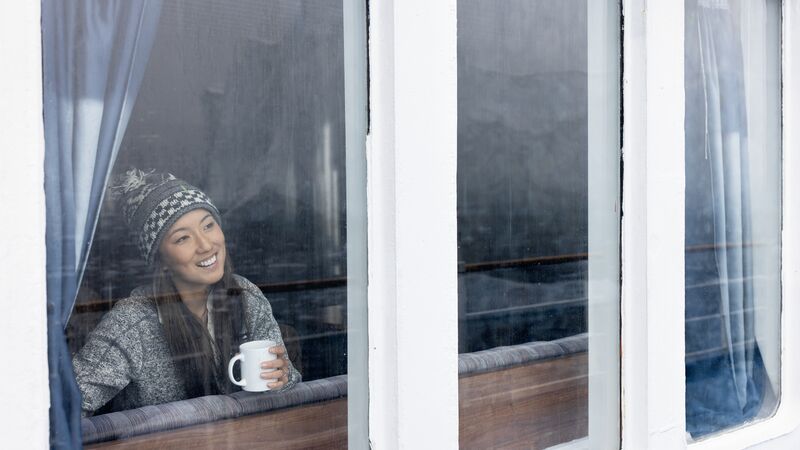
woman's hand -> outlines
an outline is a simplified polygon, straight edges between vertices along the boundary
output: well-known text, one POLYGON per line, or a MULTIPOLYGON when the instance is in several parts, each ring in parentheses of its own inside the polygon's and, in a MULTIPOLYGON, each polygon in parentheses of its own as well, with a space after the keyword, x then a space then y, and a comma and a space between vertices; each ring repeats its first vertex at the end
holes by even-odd
POLYGON ((289 369, 288 359, 286 355, 286 350, 284 346, 279 345, 270 348, 269 351, 278 357, 274 360, 261 363, 262 372, 260 377, 268 382, 267 386, 273 390, 280 389, 288 383, 289 369))

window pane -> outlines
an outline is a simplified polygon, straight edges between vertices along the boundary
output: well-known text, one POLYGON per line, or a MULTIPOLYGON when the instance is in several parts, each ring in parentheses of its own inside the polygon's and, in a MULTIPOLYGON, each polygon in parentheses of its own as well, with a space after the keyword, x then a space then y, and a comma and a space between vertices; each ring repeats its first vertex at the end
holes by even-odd
POLYGON ((520 0, 502 1, 460 0, 458 7, 458 156, 460 441, 463 448, 490 448, 499 447, 542 448, 580 439, 590 448, 617 448, 619 431, 619 118, 619 12, 616 2, 520 0))
MULTIPOLYGON (((216 449, 248 442, 302 441, 304 445, 323 448, 348 446, 348 426, 357 430, 354 447, 366 446, 366 309, 365 165, 363 144, 365 133, 365 67, 346 67, 344 60, 364 64, 367 44, 356 47, 365 13, 348 0, 300 1, 166 0, 162 2, 75 2, 50 8, 58 13, 46 17, 47 34, 58 37, 45 52, 47 80, 52 80, 44 102, 58 105, 60 113, 46 117, 65 164, 73 164, 74 184, 64 181, 60 188, 75 195, 75 212, 64 219, 84 224, 73 244, 79 249, 76 281, 76 299, 66 331, 82 401, 84 442, 93 442, 205 423, 200 441, 216 449), (263 340, 258 351, 251 356, 241 345, 263 340), (277 346, 277 358, 264 367, 271 346, 277 346), (277 382, 268 393, 265 377, 277 382), (224 418, 243 423, 234 429, 224 418), (228 364, 240 352, 245 359, 228 364)), ((191 431, 183 430, 180 439, 189 439, 191 431)))
POLYGON ((781 218, 782 169, 781 162, 780 59, 781 5, 779 0, 687 0, 685 33, 686 145, 686 232, 685 277, 686 410, 687 430, 694 439, 774 413, 780 394, 781 218))

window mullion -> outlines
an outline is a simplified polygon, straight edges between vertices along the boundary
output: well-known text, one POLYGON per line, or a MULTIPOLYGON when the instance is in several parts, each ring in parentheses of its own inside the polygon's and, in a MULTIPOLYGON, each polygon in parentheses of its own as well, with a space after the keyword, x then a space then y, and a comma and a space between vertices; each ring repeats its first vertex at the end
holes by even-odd
POLYGON ((631 0, 623 2, 625 27, 624 40, 625 57, 623 81, 624 112, 623 151, 624 170, 623 191, 623 361, 623 448, 679 448, 685 446, 684 369, 684 149, 683 2, 648 2, 631 0))
POLYGON ((0 283, 3 287, 2 300, 7 312, 0 317, 5 361, 12 362, 15 369, 6 371, 0 388, 3 446, 10 448, 46 448, 49 442, 49 412, 50 398, 47 355, 47 337, 44 172, 43 168, 44 148, 42 106, 41 2, 7 2, 0 5, 0 57, 5 67, 0 74, 0 147, 3 151, 0 164, 0 200, 7 214, 2 222, 2 251, 4 256, 0 262, 0 283))
POLYGON ((458 351, 456 208, 457 105, 456 100, 456 1, 403 0, 370 2, 370 135, 368 139, 369 302, 370 378, 370 441, 374 448, 458 448, 458 351))

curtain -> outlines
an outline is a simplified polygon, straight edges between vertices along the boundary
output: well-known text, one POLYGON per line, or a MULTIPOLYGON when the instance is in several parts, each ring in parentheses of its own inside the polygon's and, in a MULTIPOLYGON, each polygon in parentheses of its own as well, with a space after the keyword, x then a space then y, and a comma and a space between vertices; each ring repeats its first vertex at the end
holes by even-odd
POLYGON ((755 349, 753 307, 753 271, 751 219, 747 119, 743 76, 744 72, 740 36, 734 25, 730 10, 724 0, 699 2, 698 19, 702 79, 705 96, 705 151, 711 166, 715 255, 719 277, 720 303, 729 362, 738 404, 743 410, 746 404, 748 380, 752 378, 755 349))
POLYGON ((63 330, 72 309, 89 250, 105 186, 128 122, 156 33, 162 0, 86 0, 80 1, 42 0, 45 149, 45 169, 47 260, 48 348, 51 405, 50 410, 51 446, 55 448, 80 448, 80 394, 76 386, 63 330))
POLYGON ((780 86, 781 74, 781 0, 759 0, 740 3, 739 19, 741 30, 745 93, 747 104, 747 123, 749 142, 749 161, 752 227, 751 231, 753 242, 760 245, 753 245, 753 287, 755 303, 755 332, 756 342, 773 392, 777 394, 780 390, 781 312, 781 215, 782 201, 781 96, 780 86))
POLYGON ((781 162, 780 79, 780 0, 686 0, 685 82, 686 88, 686 357, 686 409, 687 429, 694 438, 728 428, 770 413, 777 405, 780 393, 781 162))

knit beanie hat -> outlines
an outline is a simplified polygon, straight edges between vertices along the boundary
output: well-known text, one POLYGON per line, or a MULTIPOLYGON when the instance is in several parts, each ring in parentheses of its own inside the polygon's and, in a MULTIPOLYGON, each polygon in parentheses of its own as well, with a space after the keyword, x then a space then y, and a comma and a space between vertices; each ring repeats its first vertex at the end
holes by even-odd
POLYGON ((197 209, 207 209, 221 225, 220 213, 204 192, 169 173, 155 173, 155 170, 145 171, 134 168, 117 177, 110 188, 112 195, 122 203, 122 211, 128 227, 137 238, 138 249, 147 263, 152 265, 164 235, 179 218, 188 212, 197 209))

